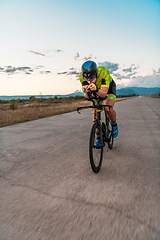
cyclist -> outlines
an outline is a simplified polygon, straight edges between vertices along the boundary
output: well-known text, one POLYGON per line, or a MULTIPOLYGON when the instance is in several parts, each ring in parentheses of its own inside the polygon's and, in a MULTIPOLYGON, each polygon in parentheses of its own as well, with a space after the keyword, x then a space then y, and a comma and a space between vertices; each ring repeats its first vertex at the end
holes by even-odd
MULTIPOLYGON (((116 85, 114 81, 110 75, 109 71, 106 67, 102 66, 97 66, 97 64, 93 61, 87 61, 85 62, 84 62, 81 68, 81 73, 79 74, 79 78, 82 85, 82 90, 84 93, 85 98, 89 98, 88 93, 91 91, 95 92, 97 96, 98 96, 103 99, 104 99, 104 105, 110 105, 113 107, 112 108, 106 107, 104 108, 105 112, 110 120, 111 120, 112 128, 112 135, 115 139, 118 135, 118 126, 116 120, 116 113, 114 109, 113 109, 115 103, 116 97, 116 85)), ((99 147, 100 145, 100 141, 99 134, 97 131, 97 138, 95 142, 95 147, 99 147)), ((96 110, 92 108, 93 117, 93 121, 95 120, 96 116, 96 110)))

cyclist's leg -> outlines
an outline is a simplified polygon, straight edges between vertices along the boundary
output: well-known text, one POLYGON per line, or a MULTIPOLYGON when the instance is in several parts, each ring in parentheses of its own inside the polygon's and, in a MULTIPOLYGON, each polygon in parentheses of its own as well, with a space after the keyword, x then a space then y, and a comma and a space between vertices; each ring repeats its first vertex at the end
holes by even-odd
POLYGON ((104 99, 104 104, 106 105, 110 105, 113 107, 109 109, 109 107, 105 107, 105 112, 109 119, 113 122, 117 121, 116 120, 116 113, 114 109, 113 108, 115 103, 116 97, 116 85, 114 81, 113 79, 112 82, 111 82, 109 87, 108 92, 106 99, 105 101, 104 99))
POLYGON ((96 119, 96 109, 94 108, 92 108, 92 121, 94 122, 96 119))
MULTIPOLYGON (((96 147, 100 147, 100 143, 101 145, 100 140, 100 132, 98 128, 96 128, 96 137, 94 145, 96 147)), ((97 117, 96 109, 94 108, 92 108, 92 120, 94 123, 97 117)))
POLYGON ((107 98, 108 99, 104 100, 104 104, 107 105, 111 105, 112 107, 113 108, 105 107, 105 112, 107 116, 111 121, 112 127, 112 134, 113 138, 117 137, 118 135, 118 126, 116 120, 116 110, 115 112, 114 107, 116 96, 113 94, 109 94, 108 93, 107 98))
POLYGON ((113 108, 106 107, 104 108, 105 112, 108 117, 112 122, 116 121, 116 113, 114 109, 115 100, 113 99, 105 99, 104 101, 104 105, 111 105, 112 107, 113 108))

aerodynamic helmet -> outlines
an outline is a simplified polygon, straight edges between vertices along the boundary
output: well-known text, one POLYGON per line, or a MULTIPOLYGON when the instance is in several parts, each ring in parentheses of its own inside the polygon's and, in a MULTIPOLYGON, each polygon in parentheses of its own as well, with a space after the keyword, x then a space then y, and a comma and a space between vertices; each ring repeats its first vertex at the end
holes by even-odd
POLYGON ((85 62, 84 62, 81 69, 83 77, 86 79, 93 79, 97 77, 97 64, 93 61, 87 61, 85 62))

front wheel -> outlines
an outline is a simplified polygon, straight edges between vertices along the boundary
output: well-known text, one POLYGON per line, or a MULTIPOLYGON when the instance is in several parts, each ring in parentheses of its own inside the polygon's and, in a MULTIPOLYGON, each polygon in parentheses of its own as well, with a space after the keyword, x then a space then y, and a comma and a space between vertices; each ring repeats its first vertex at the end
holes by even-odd
POLYGON ((102 126, 96 123, 94 123, 91 130, 89 146, 89 154, 91 167, 94 173, 98 173, 100 169, 102 164, 103 154, 103 150, 104 144, 102 132, 102 126), (97 147, 95 146, 95 142, 97 138, 97 136, 96 132, 99 132, 100 134, 99 136, 101 140, 101 143, 99 147, 97 147))

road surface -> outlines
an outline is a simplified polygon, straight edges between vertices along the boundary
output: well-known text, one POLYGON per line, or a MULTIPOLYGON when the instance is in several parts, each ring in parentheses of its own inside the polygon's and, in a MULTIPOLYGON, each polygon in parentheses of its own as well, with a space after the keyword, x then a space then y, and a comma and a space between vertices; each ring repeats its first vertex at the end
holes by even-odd
POLYGON ((160 234, 160 120, 160 99, 145 97, 136 98, 116 103, 116 108, 119 126, 119 135, 115 141, 114 148, 108 151, 107 146, 104 151, 104 159, 101 171, 95 175, 91 170, 88 158, 88 142, 91 125, 91 110, 83 110, 81 115, 74 112, 6 127, 0 128, 0 240, 99 240, 160 240, 160 234))

